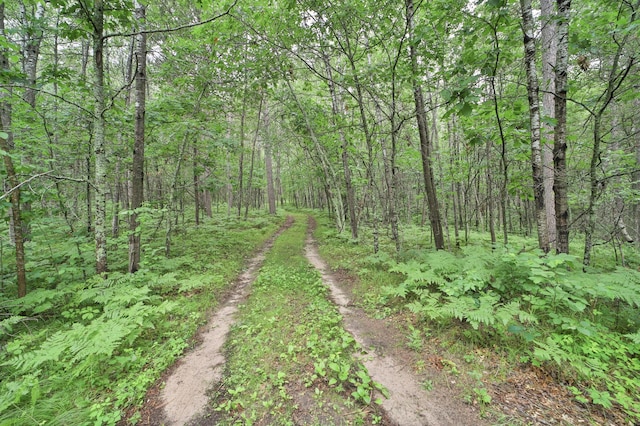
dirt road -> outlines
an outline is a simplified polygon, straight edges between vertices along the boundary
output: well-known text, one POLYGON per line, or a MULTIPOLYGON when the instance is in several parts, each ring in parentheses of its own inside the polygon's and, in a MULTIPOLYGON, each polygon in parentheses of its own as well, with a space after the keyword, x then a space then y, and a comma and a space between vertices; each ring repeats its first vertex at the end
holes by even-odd
MULTIPOLYGON (((483 425, 479 414, 445 388, 426 391, 421 384, 425 377, 419 377, 402 361, 407 359, 401 335, 394 325, 367 317, 362 310, 351 306, 349 299, 338 278, 333 275, 319 255, 312 234, 316 222, 310 216, 304 255, 320 273, 324 283, 330 288, 331 298, 342 314, 345 328, 366 351, 361 360, 374 380, 382 384, 389 392, 389 397, 383 401, 382 407, 387 416, 383 423, 406 426, 465 425, 483 425)), ((190 352, 166 375, 163 388, 158 387, 150 393, 139 424, 158 425, 184 425, 197 420, 199 414, 205 410, 208 400, 207 391, 221 381, 225 359, 222 349, 228 332, 234 322, 239 303, 246 297, 248 290, 258 274, 266 255, 276 237, 292 224, 293 219, 289 218, 285 224, 249 263, 246 270, 239 278, 230 297, 211 318, 200 334, 200 344, 190 352)))

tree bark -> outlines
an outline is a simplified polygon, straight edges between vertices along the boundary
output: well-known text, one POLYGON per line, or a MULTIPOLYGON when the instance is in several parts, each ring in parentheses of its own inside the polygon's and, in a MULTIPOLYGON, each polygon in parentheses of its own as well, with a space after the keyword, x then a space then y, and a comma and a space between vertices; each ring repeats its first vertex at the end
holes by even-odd
MULTIPOLYGON (((225 162, 226 182, 226 194, 227 212, 227 216, 231 216, 231 210, 233 206, 233 188, 231 170, 231 154, 228 148, 226 150, 225 162)), ((241 129, 240 148, 240 162, 239 166, 240 170, 240 180, 239 185, 242 185, 242 181, 243 153, 244 149, 243 142, 244 137, 243 134, 244 133, 241 129)), ((228 112, 226 116, 227 126, 226 134, 227 140, 230 140, 231 136, 232 116, 228 112)), ((238 218, 241 214, 241 206, 238 207, 238 218)), ((242 196, 242 191, 239 191, 240 199, 242 196)), ((242 129, 242 123, 240 128, 242 129)))
MULTIPOLYGON (((171 254, 171 246, 173 226, 173 220, 172 213, 175 209, 177 188, 181 170, 182 163, 188 144, 189 136, 188 132, 184 137, 184 140, 181 147, 177 161, 176 167, 171 185, 169 196, 169 201, 167 207, 167 216, 165 232, 165 255, 168 259, 171 254)), ((176 213, 175 219, 177 225, 178 216, 176 213)))
MULTIPOLYGON (((636 120, 631 128, 631 134, 633 135, 635 156, 635 169, 637 170, 632 173, 632 182, 633 180, 632 189, 638 194, 640 194, 640 123, 636 120)), ((634 237, 637 245, 640 240, 640 200, 635 197, 632 208, 634 237)), ((640 99, 636 99, 633 103, 636 111, 640 111, 640 99)))
POLYGON ((539 248, 545 253, 550 251, 545 204, 545 191, 541 149, 540 114, 539 87, 536 66, 536 51, 533 15, 532 13, 531 0, 520 0, 523 25, 522 25, 524 40, 525 62, 530 121, 531 155, 531 159, 536 222, 539 248))
POLYGON ((333 208, 335 216, 335 224, 338 232, 344 231, 344 210, 341 192, 337 182, 336 174, 316 134, 306 111, 296 95, 290 81, 286 79, 286 83, 293 98, 304 119, 305 124, 319 160, 325 180, 324 186, 327 199, 328 208, 333 208))
POLYGON ((200 215, 201 203, 200 188, 199 181, 200 177, 198 173, 198 154, 197 143, 194 139, 193 150, 193 170, 194 196, 195 222, 196 226, 200 226, 200 215))
MULTIPOLYGON (((26 78, 26 86, 23 98, 26 103, 35 111, 36 105, 36 89, 37 67, 40 54, 40 49, 43 38, 42 21, 45 13, 44 4, 29 5, 31 10, 27 10, 27 6, 23 0, 20 5, 23 22, 26 28, 23 41, 23 71, 26 78)), ((21 212, 22 220, 21 221, 23 240, 29 241, 31 233, 31 225, 28 219, 31 215, 31 202, 27 201, 21 204, 21 212)), ((35 119, 29 118, 29 122, 35 119)))
MULTIPOLYGON (((262 120, 262 111, 264 100, 264 92, 261 96, 258 110, 258 114, 256 128, 253 139, 252 143, 249 175, 247 183, 247 195, 244 201, 245 210, 244 217, 245 221, 248 217, 248 212, 250 207, 252 195, 252 189, 255 160, 256 149, 257 143, 259 137, 262 120)), ((256 204, 254 202, 254 207, 256 204)))
POLYGON ((268 102, 265 100, 263 119, 264 123, 263 126, 265 138, 264 144, 265 156, 265 167, 267 190, 267 196, 268 210, 270 215, 276 215, 276 199, 274 182, 273 171, 273 161, 270 132, 270 118, 268 106, 268 102))
POLYGON ((542 29, 541 34, 542 44, 542 87, 543 93, 542 97, 543 117, 541 121, 541 141, 544 187, 544 204, 546 219, 547 238, 549 243, 549 250, 554 249, 557 243, 555 197, 553 189, 554 175, 554 160, 553 151, 554 127, 551 123, 555 118, 555 67, 557 52, 557 46, 556 23, 554 15, 554 0, 540 0, 542 29))
POLYGON ((557 42, 558 47, 555 70, 555 84, 556 88, 555 105, 556 123, 554 131, 554 183, 553 187, 555 199, 557 241, 556 252, 561 253, 569 253, 569 217, 568 194, 568 183, 566 165, 566 153, 567 149, 566 132, 567 110, 567 80, 568 58, 568 29, 570 17, 571 0, 557 0, 557 42))
POLYGON ((28 11, 24 1, 21 4, 22 13, 25 24, 29 25, 29 30, 23 43, 24 59, 23 69, 27 79, 27 83, 24 95, 24 101, 34 109, 36 104, 36 92, 35 88, 37 72, 37 66, 40 53, 40 48, 43 37, 43 32, 40 21, 43 19, 45 13, 44 4, 39 2, 34 6, 35 10, 28 11), (30 25, 27 23, 30 19, 34 22, 30 25))
POLYGON ((341 143, 341 156, 346 190, 347 202, 347 207, 349 214, 350 227, 352 239, 356 240, 358 237, 358 225, 356 212, 355 189, 352 182, 349 155, 349 142, 345 134, 342 124, 341 116, 343 107, 342 100, 337 92, 335 83, 333 79, 331 67, 328 56, 323 53, 323 57, 327 74, 327 81, 332 102, 332 109, 333 125, 337 128, 341 143))
POLYGON ((95 197, 95 221, 94 226, 96 266, 96 273, 105 274, 108 268, 107 261, 106 214, 107 176, 108 165, 106 153, 106 122, 105 118, 106 108, 104 82, 104 39, 103 35, 104 29, 104 9, 103 0, 95 0, 91 18, 93 29, 92 33, 94 50, 93 54, 94 70, 94 122, 93 151, 95 164, 94 175, 95 197))
MULTIPOLYGON (((443 232, 439 210, 434 176, 431 162, 432 146, 428 132, 426 114, 422 89, 417 77, 418 71, 418 65, 416 48, 413 42, 409 46, 410 64, 411 66, 413 91, 420 142, 423 171, 423 175, 429 212, 429 218, 434 239, 435 248, 442 251, 445 247, 443 232)), ((407 27, 410 34, 413 34, 413 19, 414 11, 413 0, 405 0, 406 11, 407 27)))
POLYGON ((496 241, 494 211, 493 188, 493 173, 491 169, 491 161, 492 142, 490 138, 487 138, 486 147, 486 160, 487 194, 486 196, 487 200, 486 204, 487 210, 488 227, 490 235, 492 247, 496 245, 496 241))
MULTIPOLYGON (((243 202, 248 202, 248 196, 245 197, 244 182, 244 160, 245 148, 244 144, 245 134, 246 110, 246 104, 247 102, 246 97, 243 93, 243 102, 240 120, 239 150, 238 169, 238 196, 237 205, 239 218, 241 214, 243 202)), ((246 81, 245 83, 245 91, 246 89, 246 81)))
MULTIPOLYGON (((590 181, 590 191, 589 202, 587 210, 587 227, 585 231, 585 246, 583 258, 583 264, 586 266, 590 265, 593 234, 595 230, 595 207, 598 199, 602 192, 602 186, 604 183, 598 179, 597 170, 600 163, 602 139, 602 131, 601 127, 604 114, 615 97, 616 91, 631 71, 635 60, 633 57, 629 58, 627 63, 620 69, 620 61, 623 56, 623 52, 626 47, 629 36, 627 31, 622 39, 617 41, 618 48, 612 62, 607 81, 607 86, 604 93, 599 99, 602 99, 602 103, 595 112, 592 113, 593 123, 593 142, 592 153, 589 171, 590 181)), ((636 19, 636 11, 640 4, 640 0, 636 4, 630 17, 629 24, 633 24, 636 19)), ((620 221, 624 225, 620 215, 617 225, 621 231, 626 231, 626 226, 620 226, 620 221)))
MULTIPOLYGON (((141 236, 139 228, 140 224, 138 218, 139 212, 137 211, 142 205, 144 198, 145 119, 146 111, 146 86, 147 82, 146 69, 147 35, 141 31, 136 37, 136 60, 137 64, 135 78, 135 123, 133 157, 131 173, 131 207, 129 243, 129 262, 128 269, 129 273, 134 273, 138 270, 141 257, 141 236)), ((144 30, 146 26, 146 10, 144 5, 137 3, 135 13, 136 19, 140 30, 144 30)))
MULTIPOLYGON (((23 297, 27 294, 26 265, 24 245, 22 230, 20 199, 20 192, 19 180, 10 154, 13 149, 12 116, 12 106, 10 102, 2 98, 6 96, 1 90, 0 97, 0 147, 4 152, 3 159, 7 175, 7 180, 10 186, 11 218, 14 228, 14 240, 16 256, 17 290, 18 297, 23 297)), ((5 3, 0 1, 0 33, 4 38, 5 34, 5 3)), ((7 55, 4 49, 0 49, 0 69, 5 71, 9 69, 9 64, 7 55)))
POLYGON ((112 198, 113 210, 113 214, 111 222, 111 234, 113 238, 118 238, 120 231, 120 223, 119 219, 120 213, 121 191, 122 184, 121 184, 119 176, 120 176, 120 159, 116 159, 115 172, 116 179, 113 186, 113 194, 112 198))
MULTIPOLYGON (((367 183, 367 188, 364 195, 364 203, 366 204, 367 197, 371 199, 373 208, 372 217, 373 217, 374 237, 378 236, 377 235, 378 218, 375 211, 375 203, 374 199, 375 187, 375 176, 373 148, 373 140, 366 112, 366 106, 364 101, 363 88, 360 79, 350 41, 348 37, 345 40, 343 51, 348 61, 353 76, 356 93, 355 99, 358 104, 360 123, 365 139, 367 150, 367 163, 365 164, 367 183)), ((354 204, 355 202, 355 188, 354 190, 354 204)), ((346 189, 349 193, 349 188, 346 189)))

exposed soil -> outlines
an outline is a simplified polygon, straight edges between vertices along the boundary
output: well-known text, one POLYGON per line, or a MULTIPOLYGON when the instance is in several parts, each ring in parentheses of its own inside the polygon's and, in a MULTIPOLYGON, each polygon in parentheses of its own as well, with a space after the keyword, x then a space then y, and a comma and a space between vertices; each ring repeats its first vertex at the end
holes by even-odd
POLYGON ((225 359, 222 349, 228 332, 235 321, 234 316, 240 302, 246 298, 249 286, 255 279, 268 251, 277 237, 294 223, 293 217, 288 217, 282 227, 267 241, 256 255, 250 260, 244 273, 242 273, 234 285, 232 291, 220 309, 216 311, 206 324, 198 333, 198 345, 171 368, 157 384, 148 392, 139 425, 184 425, 204 410, 208 401, 207 392, 211 385, 221 380, 225 359))
POLYGON ((481 425, 485 424, 473 406, 463 403, 456 394, 446 387, 436 386, 428 392, 424 389, 421 383, 428 378, 428 374, 419 375, 412 371, 412 354, 404 348, 402 332, 392 323, 368 317, 362 310, 352 305, 347 291, 343 288, 345 281, 341 281, 329 269, 318 253, 312 234, 315 224, 314 220, 310 217, 306 248, 306 255, 309 260, 320 272, 324 281, 330 288, 332 301, 337 304, 344 319, 346 329, 353 335, 355 339, 368 353, 361 359, 373 379, 387 388, 390 398, 383 398, 382 406, 390 420, 391 424, 403 426, 464 425, 481 425))
MULTIPOLYGON (((370 318, 360 309, 352 306, 346 292, 342 288, 339 278, 330 272, 318 252, 311 234, 316 223, 310 218, 306 249, 306 257, 320 272, 325 283, 330 289, 332 299, 344 317, 345 327, 366 351, 361 360, 374 380, 385 386, 389 392, 389 399, 382 397, 383 414, 381 424, 406 426, 451 425, 484 425, 474 407, 464 403, 445 387, 434 389, 426 393, 420 384, 428 375, 417 376, 410 367, 412 355, 403 347, 401 331, 392 323, 370 318)), ((139 425, 160 425, 215 424, 215 418, 207 417, 208 390, 221 380, 225 358, 222 350, 228 331, 235 321, 234 316, 239 304, 248 294, 248 288, 255 279, 267 253, 276 237, 293 223, 293 218, 288 218, 287 222, 263 247, 249 263, 246 270, 239 278, 226 302, 213 315, 199 333, 197 346, 183 357, 148 393, 139 425)), ((317 404, 301 386, 299 392, 292 392, 298 406, 299 418, 292 419, 296 424, 305 425, 305 399, 310 411, 317 413, 317 404)), ((341 420, 327 411, 326 424, 342 424, 341 420)))
MULTIPOLYGON (((381 424, 406 426, 451 425, 489 425, 488 420, 482 418, 478 404, 466 404, 461 398, 453 380, 443 373, 442 359, 439 355, 436 342, 425 351, 433 355, 427 357, 407 348, 405 324, 402 318, 373 319, 352 303, 353 277, 341 271, 331 271, 319 255, 312 233, 316 222, 310 216, 305 252, 310 263, 320 271, 324 283, 329 287, 332 301, 337 305, 344 319, 344 325, 364 350, 361 360, 375 381, 382 384, 389 392, 389 398, 383 398, 381 424), (420 369, 415 368, 421 355, 423 361, 420 369)), ((221 381, 225 359, 222 349, 239 303, 247 296, 249 287, 255 279, 267 253, 276 237, 293 223, 293 218, 288 218, 282 228, 268 240, 234 285, 229 296, 199 333, 197 346, 165 374, 148 393, 139 425, 154 425, 216 424, 216 415, 207 408, 211 387, 221 381)), ((492 406, 505 413, 501 422, 538 425, 557 424, 621 424, 622 417, 609 413, 595 413, 577 404, 562 386, 556 383, 541 371, 525 368, 511 372, 500 384, 488 385, 493 401, 492 406)), ((299 407, 291 420, 297 425, 305 425, 309 419, 322 420, 322 424, 337 425, 345 423, 334 412, 318 413, 317 403, 302 384, 291 383, 288 390, 299 407)))
MULTIPOLYGON (((418 404, 428 407, 424 422, 412 423, 398 417, 404 408, 395 406, 392 398, 383 405, 389 415, 397 424, 444 425, 452 424, 459 425, 503 424, 516 425, 589 425, 593 424, 612 426, 637 424, 629 422, 619 406, 607 409, 577 402, 569 390, 548 371, 525 364, 515 368, 495 383, 487 383, 486 388, 492 399, 490 410, 486 419, 480 419, 479 404, 475 400, 470 404, 464 403, 455 382, 463 378, 452 378, 443 372, 445 359, 437 339, 431 339, 421 354, 406 347, 406 322, 410 320, 401 314, 381 320, 373 318, 350 303, 355 278, 345 270, 329 271, 318 254, 313 241, 309 235, 307 246, 312 258, 311 262, 322 271, 324 279, 332 289, 332 295, 345 319, 345 326, 365 348, 378 355, 378 365, 365 364, 374 379, 392 389, 384 376, 395 369, 400 369, 407 382, 432 383, 433 389, 411 397, 413 391, 403 385, 400 392, 406 393, 414 419, 418 404), (414 367, 421 362, 422 367, 418 373, 414 367), (392 363, 386 364, 387 359, 393 359, 392 363), (379 369, 381 376, 376 375, 379 369)), ((500 355, 489 350, 478 349, 474 356, 489 375, 498 369, 500 355)), ((310 217, 310 234, 315 226, 315 221, 310 217)))

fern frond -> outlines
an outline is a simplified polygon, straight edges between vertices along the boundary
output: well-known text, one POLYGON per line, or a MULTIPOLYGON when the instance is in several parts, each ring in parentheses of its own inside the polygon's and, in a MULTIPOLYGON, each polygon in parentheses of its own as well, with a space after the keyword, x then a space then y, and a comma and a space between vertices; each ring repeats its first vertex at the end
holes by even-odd
POLYGON ((516 318, 518 318, 521 311, 519 301, 512 301, 504 305, 500 306, 496 308, 495 315, 496 319, 505 326, 512 322, 516 318))
POLYGON ((624 335, 626 337, 634 343, 634 344, 639 345, 640 345, 640 330, 637 332, 632 334, 628 334, 624 335))

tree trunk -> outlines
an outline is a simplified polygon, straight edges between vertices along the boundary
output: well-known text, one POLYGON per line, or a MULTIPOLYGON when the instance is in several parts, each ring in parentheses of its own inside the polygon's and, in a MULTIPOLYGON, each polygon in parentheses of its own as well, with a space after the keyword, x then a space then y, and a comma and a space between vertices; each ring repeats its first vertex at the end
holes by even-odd
POLYGON ((371 215, 373 219, 374 237, 377 237, 378 217, 376 211, 376 204, 374 199, 375 187, 375 175, 372 132, 370 130, 370 126, 367 117, 362 85, 359 78, 354 56, 348 37, 345 41, 346 50, 343 50, 349 62, 353 77, 356 90, 356 100, 358 104, 360 122, 362 130, 364 134, 367 151, 367 161, 365 165, 367 182, 367 188, 364 195, 364 203, 367 203, 367 199, 371 199, 371 204, 372 210, 371 215))
POLYGON ((113 212, 111 230, 111 234, 113 238, 117 238, 119 235, 119 221, 120 211, 121 193, 120 170, 120 161, 119 157, 116 161, 115 170, 116 181, 114 183, 112 200, 113 206, 113 212))
POLYGON ((345 183, 350 225, 352 239, 356 240, 358 237, 358 225, 356 212, 355 191, 351 176, 351 170, 349 162, 349 143, 344 131, 342 124, 342 111, 343 109, 342 100, 337 93, 335 83, 333 79, 331 67, 328 56, 323 54, 327 75, 327 80, 332 102, 332 114, 334 127, 337 127, 341 143, 341 156, 345 183))
MULTIPOLYGON (((244 145, 245 133, 246 111, 246 104, 247 102, 246 97, 243 93, 243 99, 242 110, 240 120, 239 150, 238 169, 238 195, 237 200, 238 216, 240 218, 243 202, 248 202, 248 197, 244 197, 244 159, 245 149, 244 145)), ((245 83, 245 92, 242 92, 246 94, 246 80, 245 83)), ((230 126, 230 119, 229 124, 230 126)))
MULTIPOLYGON (((48 149, 49 153, 49 170, 54 171, 54 165, 56 158, 54 153, 53 146, 58 146, 59 142, 58 121, 57 123, 58 115, 58 83, 54 79, 53 86, 53 92, 55 96, 53 103, 53 115, 54 117, 52 121, 53 125, 53 145, 50 143, 48 149)), ((63 214, 65 221, 69 227, 71 234, 75 233, 74 226, 69 214, 69 209, 65 202, 60 182, 56 179, 55 183, 58 206, 63 214)), ((57 73, 59 65, 59 44, 57 32, 54 36, 53 47, 53 67, 54 73, 57 73)), ((80 251, 80 244, 76 243, 79 251, 80 251)), ((56 23, 59 24, 59 17, 56 23)), ((83 273, 85 273, 84 268, 83 269, 83 273)))
MULTIPOLYGON (((633 135, 635 156, 635 170, 632 174, 632 182, 633 180, 632 188, 636 194, 640 194, 640 123, 636 120, 632 126, 631 133, 633 135)), ((640 201, 636 196, 632 208, 634 228, 634 235, 636 243, 640 243, 640 201)), ((640 110, 640 99, 636 99, 633 103, 636 111, 640 110)))
MULTIPOLYGON (((171 254, 171 244, 173 225, 172 211, 175 209, 176 195, 182 163, 188 144, 189 135, 188 133, 184 136, 184 140, 180 150, 179 156, 177 160, 176 168, 171 185, 168 204, 167 207, 167 216, 165 232, 165 255, 168 259, 171 254)), ((178 218, 177 213, 175 217, 176 225, 178 218)))
POLYGON ((37 72, 37 65, 39 57, 41 44, 43 37, 43 31, 41 26, 41 22, 45 13, 44 4, 39 2, 35 6, 35 10, 28 11, 24 1, 21 4, 24 23, 29 26, 28 33, 25 37, 23 48, 24 59, 23 66, 24 74, 26 75, 27 83, 25 90, 24 97, 25 102, 33 108, 35 108, 36 102, 36 93, 35 88, 37 72), (27 24, 30 19, 33 23, 31 25, 27 24))
MULTIPOLYGON (((604 93, 599 99, 602 99, 602 103, 593 114, 593 146, 589 172, 590 180, 590 192, 589 203, 587 211, 587 227, 585 231, 585 249, 582 263, 586 266, 590 265, 593 234, 595 230, 595 205, 602 191, 603 182, 598 179, 597 173, 597 169, 601 161, 602 130, 601 128, 603 115, 615 98, 616 91, 631 71, 635 58, 629 58, 627 63, 620 67, 620 60, 623 56, 623 52, 626 47, 629 36, 628 31, 622 38, 616 41, 618 48, 613 60, 608 77, 607 86, 604 93)), ((635 6, 634 11, 631 15, 629 24, 633 24, 636 19, 636 15, 635 11, 640 4, 639 0, 635 6)), ((616 224, 621 231, 626 231, 626 226, 620 226, 620 221, 624 225, 621 216, 616 224)), ((629 239, 633 240, 629 235, 629 239)))
POLYGON ((550 252, 549 239, 547 231, 547 225, 545 203, 545 193, 543 169, 541 150, 540 115, 539 87, 536 66, 536 52, 533 17, 531 4, 531 0, 520 0, 523 23, 524 46, 525 54, 525 65, 527 77, 527 87, 530 119, 531 159, 536 222, 539 248, 545 253, 550 252))
POLYGON ((325 150, 320 143, 312 126, 306 111, 297 97, 289 80, 285 80, 292 96, 302 115, 310 137, 312 141, 322 169, 325 181, 325 191, 327 199, 328 208, 333 208, 335 216, 335 222, 338 232, 344 231, 344 208, 342 202, 342 197, 340 189, 337 183, 337 177, 331 163, 327 157, 325 150))
POLYGON ((459 227, 462 223, 459 213, 462 208, 460 204, 460 196, 459 191, 460 179, 457 178, 456 162, 460 159, 459 155, 457 135, 457 130, 455 125, 454 116, 452 116, 447 122, 447 127, 449 138, 449 149, 451 154, 449 158, 449 166, 452 174, 450 187, 453 215, 455 246, 456 250, 460 248, 460 244, 459 227))
POLYGON ((265 140, 264 144, 265 156, 265 166, 267 190, 267 198, 269 214, 274 216, 276 213, 276 199, 273 172, 273 162, 270 132, 269 133, 270 123, 270 119, 268 106, 268 102, 265 101, 263 118, 264 122, 263 129, 264 127, 265 140))
MULTIPOLYGON (((137 211, 142 205, 144 197, 144 160, 145 138, 146 92, 146 46, 147 38, 145 33, 141 33, 136 36, 137 52, 136 50, 137 67, 135 78, 135 124, 133 157, 131 175, 131 207, 129 245, 129 261, 128 272, 135 273, 139 268, 141 252, 141 238, 137 211)), ((137 2, 135 13, 140 32, 146 28, 145 6, 137 2)))
POLYGON ((92 205, 93 191, 91 183, 92 172, 91 163, 91 149, 92 151, 91 140, 88 147, 90 152, 87 155, 85 159, 86 169, 86 183, 85 187, 86 197, 86 208, 87 214, 86 229, 88 234, 92 234, 94 230, 93 223, 93 209, 92 205))
POLYGON ((487 207, 487 211, 488 225, 491 241, 492 246, 495 246, 496 242, 495 224, 494 215, 493 186, 493 174, 491 168, 491 158, 492 142, 490 138, 488 138, 486 143, 486 147, 487 187, 487 196, 486 194, 487 201, 486 203, 487 207))
POLYGON ((200 215, 201 203, 200 190, 198 168, 198 154, 197 143, 194 139, 193 152, 193 172, 194 194, 195 222, 196 226, 200 226, 200 215))
POLYGON ((569 25, 571 0, 557 0, 557 36, 558 46, 555 70, 555 84, 556 88, 555 105, 556 123, 554 131, 554 183, 553 187, 555 198, 557 241, 556 252, 561 253, 569 253, 569 217, 568 194, 568 183, 566 167, 566 158, 567 144, 566 140, 567 100, 568 39, 568 29, 569 25))
MULTIPOLYGON (((13 148, 12 119, 12 106, 10 102, 0 98, 0 148, 4 153, 3 158, 7 176, 7 180, 10 186, 11 218, 14 228, 14 238, 16 257, 17 289, 17 293, 18 297, 23 297, 27 294, 26 263, 22 230, 20 202, 20 190, 18 177, 16 173, 11 155, 13 148)), ((0 34, 5 38, 5 3, 0 1, 0 34)), ((0 69, 4 71, 9 70, 9 65, 8 58, 4 49, 0 49, 0 69)), ((6 95, 1 91, 0 97, 4 98, 6 95)))
POLYGON ((248 217, 248 212, 250 205, 252 197, 252 189, 255 159, 256 149, 257 143, 259 136, 261 123, 262 111, 264 100, 264 94, 262 94, 259 105, 257 121, 255 133, 253 138, 252 145, 249 175, 247 185, 247 196, 244 203, 245 207, 244 219, 246 220, 248 217))
MULTIPOLYGON (((429 218, 434 239, 435 248, 442 251, 445 247, 444 239, 437 198, 435 182, 431 161, 432 146, 428 132, 428 129, 422 89, 417 77, 418 73, 418 60, 415 45, 410 43, 409 52, 411 65, 414 100, 416 109, 416 116, 420 140, 423 174, 429 212, 429 218)), ((413 17, 414 11, 413 0, 405 0, 406 12, 407 26, 411 39, 413 32, 413 17)))
POLYGON ((553 151, 554 129, 552 122, 555 118, 555 67, 557 52, 556 23, 554 15, 554 0, 540 0, 542 29, 541 33, 542 43, 542 87, 543 93, 542 97, 543 115, 544 119, 541 120, 541 141, 544 187, 544 203, 546 222, 547 237, 549 244, 549 250, 556 248, 557 240, 555 202, 555 197, 553 189, 554 177, 554 158, 553 151))
MULTIPOLYGON (((45 14, 44 4, 39 2, 34 6, 30 4, 31 10, 28 11, 24 1, 20 4, 24 23, 27 28, 23 44, 23 69, 27 82, 23 98, 28 105, 35 111, 36 105, 36 90, 37 66, 40 54, 40 49, 43 38, 43 32, 41 24, 45 14)), ((29 241, 31 233, 31 227, 30 222, 27 218, 31 217, 31 202, 27 201, 21 204, 21 210, 24 214, 21 221, 23 240, 29 241)))
POLYGON ((95 197, 95 222, 94 226, 96 265, 96 273, 104 275, 107 271, 106 207, 107 181, 107 171, 108 165, 106 153, 106 122, 105 117, 106 109, 104 82, 104 40, 103 36, 104 24, 104 9, 103 0, 95 0, 94 4, 93 15, 89 17, 93 27, 94 67, 94 96, 95 100, 94 111, 94 123, 93 150, 95 165, 94 175, 95 197))
MULTIPOLYGON (((210 218, 212 217, 212 194, 210 190, 206 188, 203 191, 203 205, 206 216, 210 218)), ((207 174, 207 176, 211 176, 211 171, 208 167, 206 170, 207 174)))
MULTIPOLYGON (((225 164, 226 178, 226 192, 227 212, 227 216, 231 216, 231 210, 233 206, 233 188, 231 170, 231 154, 228 148, 226 150, 225 164)), ((244 137, 242 128, 243 126, 241 121, 240 155, 240 162, 239 166, 240 170, 240 180, 239 185, 242 185, 242 181, 243 153, 244 149, 243 142, 244 137)), ((226 115, 227 127, 226 136, 229 141, 231 137, 232 117, 230 113, 226 115)), ((241 208, 239 205, 238 212, 238 218, 241 214, 241 208)), ((239 193, 240 199, 242 196, 242 190, 239 193)))

